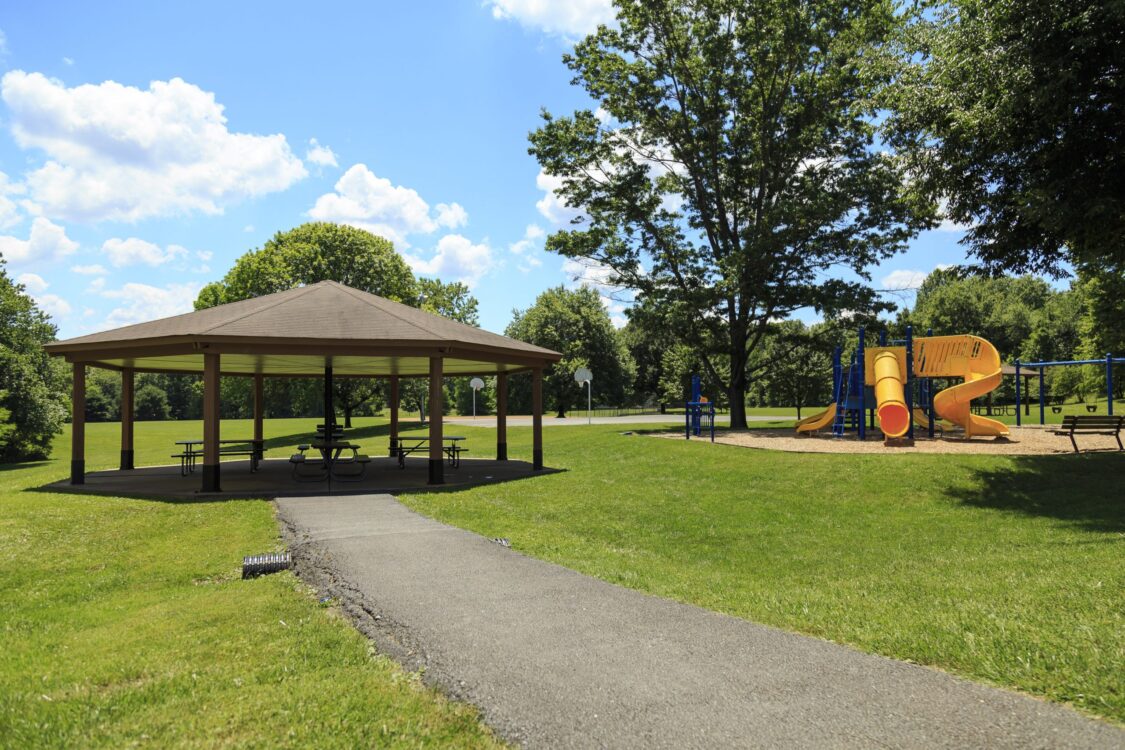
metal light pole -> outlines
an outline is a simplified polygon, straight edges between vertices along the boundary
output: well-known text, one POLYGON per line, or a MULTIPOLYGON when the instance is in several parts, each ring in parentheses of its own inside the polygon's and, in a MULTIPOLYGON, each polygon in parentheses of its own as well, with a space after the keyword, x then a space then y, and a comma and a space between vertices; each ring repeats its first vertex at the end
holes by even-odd
POLYGON ((592 373, 588 368, 582 367, 575 371, 574 378, 577 383, 586 385, 588 397, 588 425, 592 423, 592 400, 591 389, 592 373))

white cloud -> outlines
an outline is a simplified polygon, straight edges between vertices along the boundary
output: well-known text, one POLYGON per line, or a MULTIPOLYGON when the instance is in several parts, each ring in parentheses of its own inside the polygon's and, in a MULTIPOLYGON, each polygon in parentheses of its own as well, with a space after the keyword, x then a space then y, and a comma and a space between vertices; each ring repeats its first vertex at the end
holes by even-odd
POLYGON ((74 61, 71 57, 63 56, 62 61, 65 65, 69 66, 73 66, 74 62, 74 61))
POLYGON ((94 222, 105 220, 136 221, 145 217, 195 213, 219 214, 229 202, 285 189, 308 174, 302 162, 292 153, 284 135, 259 135, 230 132, 223 109, 212 94, 178 78, 152 82, 146 91, 109 81, 70 88, 41 74, 15 70, 0 78, 0 93, 9 108, 13 134, 19 147, 44 151, 48 161, 26 175, 32 198, 48 216, 94 222))
POLYGON ((922 284, 928 275, 926 272, 914 270, 899 269, 891 272, 882 278, 882 284, 883 288, 888 291, 916 291, 922 284))
POLYGON ((557 193, 564 183, 562 178, 549 175, 541 170, 536 178, 536 186, 545 193, 544 197, 536 203, 537 209, 547 220, 556 225, 569 225, 573 219, 581 215, 579 210, 569 207, 557 193))
POLYGON ((336 155, 332 149, 326 146, 319 144, 316 138, 311 138, 306 153, 305 159, 309 162, 322 167, 329 166, 334 167, 338 166, 336 155))
POLYGON ((23 194, 27 190, 24 186, 12 183, 7 174, 0 172, 0 228, 7 228, 13 226, 21 221, 17 205, 17 203, 7 196, 23 194))
POLYGON ((47 282, 39 275, 32 273, 23 273, 16 277, 16 282, 23 285, 28 293, 33 295, 45 292, 48 287, 47 282))
POLYGON ((437 215, 436 221, 439 226, 451 229, 455 229, 468 223, 468 215, 464 208, 456 203, 448 204, 440 203, 435 208, 437 215))
POLYGON ((72 311, 71 305, 64 299, 57 295, 45 293, 49 285, 39 274, 29 273, 22 273, 16 279, 17 283, 22 284, 26 292, 35 301, 39 308, 52 317, 60 317, 69 315, 72 311))
POLYGON ((521 239, 509 245, 509 252, 517 256, 520 260, 517 266, 518 270, 525 274, 542 265, 542 261, 536 252, 542 249, 542 241, 545 236, 545 231, 536 224, 531 224, 526 227, 524 235, 521 239))
POLYGON ((430 234, 443 225, 452 228, 467 221, 467 213, 457 204, 438 204, 436 217, 431 215, 430 206, 414 189, 394 185, 387 179, 376 176, 365 164, 356 164, 349 168, 334 186, 335 192, 321 195, 308 213, 311 218, 356 226, 386 238, 401 247, 409 247, 405 237, 412 234, 430 234))
POLYGON ((472 288, 487 273, 495 266, 492 250, 486 242, 475 244, 460 234, 447 234, 439 240, 433 256, 428 259, 409 254, 404 254, 405 259, 415 272, 429 276, 438 276, 447 281, 459 281, 472 288))
POLYGON ((10 262, 16 263, 46 260, 54 260, 74 253, 78 247, 78 243, 68 238, 64 228, 55 224, 43 217, 37 217, 32 224, 27 241, 13 236, 0 236, 0 255, 10 262))
POLYGON ((579 37, 593 32, 599 24, 610 24, 616 19, 611 0, 489 0, 493 17, 497 19, 512 19, 526 27, 568 37, 579 37))
POLYGON ((9 50, 6 35, 2 29, 0 29, 0 56, 8 55, 9 50))
POLYGON ((169 245, 166 249, 162 249, 157 245, 138 238, 111 238, 103 243, 102 249, 112 265, 116 267, 134 266, 139 264, 155 267, 187 255, 188 251, 183 247, 176 245, 169 245))
POLYGON ((81 275, 100 276, 109 274, 109 272, 105 267, 99 264, 93 264, 91 265, 78 265, 72 266, 70 270, 75 273, 81 275))
POLYGON ((104 330, 170 316, 191 311, 195 300, 202 285, 197 283, 174 283, 161 287, 131 282, 124 284, 120 289, 100 291, 101 296, 110 299, 121 300, 125 303, 112 310, 97 330, 104 330))
POLYGON ((534 249, 538 243, 545 235, 544 229, 535 224, 530 224, 526 228, 522 239, 509 245, 509 251, 514 254, 519 255, 523 255, 528 251, 534 249))
POLYGON ((243 231, 247 233, 251 233, 255 231, 255 227, 253 225, 249 224, 245 226, 244 225, 243 231))

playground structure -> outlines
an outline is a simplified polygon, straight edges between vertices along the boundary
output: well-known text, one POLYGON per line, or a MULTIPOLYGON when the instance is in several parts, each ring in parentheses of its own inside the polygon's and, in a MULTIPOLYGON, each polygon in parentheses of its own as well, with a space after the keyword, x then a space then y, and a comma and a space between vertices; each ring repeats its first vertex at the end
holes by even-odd
POLYGON ((1014 363, 1016 376, 1016 426, 1021 426, 1020 408, 1021 398, 1020 377, 1021 367, 1038 368, 1039 389, 1038 387, 1039 425, 1045 425, 1045 386, 1044 369, 1048 367, 1104 364, 1107 402, 1107 412, 1109 416, 1114 416, 1113 379, 1113 365, 1118 364, 1125 364, 1125 358, 1113 357, 1112 353, 1107 353, 1104 359, 1085 360, 1048 361, 1022 363, 1018 360, 1014 363))
POLYGON ((715 404, 702 395, 702 388, 700 375, 692 375, 691 386, 692 390, 691 399, 685 405, 685 438, 689 440, 693 434, 697 437, 701 435, 703 418, 706 418, 708 422, 711 442, 715 442, 715 404))
POLYGON ((842 436, 853 430, 863 441, 869 428, 867 416, 870 410, 870 428, 874 429, 876 416, 885 439, 914 439, 915 424, 926 427, 928 436, 932 438, 940 421, 963 428, 965 437, 1009 435, 1009 428, 1001 422, 971 413, 971 402, 999 387, 1002 376, 1000 357, 994 346, 985 339, 970 335, 913 337, 912 327, 907 327, 905 340, 888 342, 885 333, 881 334, 879 346, 867 347, 864 328, 858 331, 858 345, 848 367, 842 365, 840 347, 835 350, 833 365, 833 401, 825 411, 798 421, 795 426, 797 433, 813 433, 831 425, 833 435, 842 436), (934 394, 933 378, 955 378, 963 381, 934 394))

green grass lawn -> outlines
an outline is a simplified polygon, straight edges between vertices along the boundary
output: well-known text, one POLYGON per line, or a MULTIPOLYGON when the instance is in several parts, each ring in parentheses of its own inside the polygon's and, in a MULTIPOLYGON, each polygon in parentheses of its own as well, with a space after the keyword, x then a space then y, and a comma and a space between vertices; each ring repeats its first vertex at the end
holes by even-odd
MULTIPOLYGON (((509 537, 517 549, 622 585, 1062 701, 1116 722, 1125 722, 1125 504, 1119 499, 1125 457, 1107 454, 1037 457, 793 454, 621 434, 651 425, 550 427, 545 432, 546 462, 566 472, 468 490, 414 493, 401 499, 424 513, 489 536, 509 537)), ((69 457, 65 435, 53 462, 0 471, 0 619, 6 646, 0 653, 0 746, 91 744, 234 744, 383 745, 383 732, 404 744, 479 745, 492 741, 471 710, 448 703, 368 649, 367 642, 286 574, 244 583, 236 578, 240 555, 279 544, 270 506, 260 501, 169 503, 23 491, 66 475, 69 457)), ((142 423, 137 426, 138 464, 168 463, 173 441, 199 435, 199 423, 142 423)), ((118 425, 88 425, 88 468, 109 468, 116 462, 118 425)), ((270 455, 284 457, 313 428, 311 420, 270 420, 266 426, 270 455)), ((369 454, 381 454, 387 429, 381 420, 363 419, 351 433, 369 454)), ((458 424, 474 457, 491 455, 494 430, 458 424)), ((530 459, 530 429, 509 429, 512 458, 530 459)), ((248 437, 249 422, 224 422, 223 437, 248 437)))
MULTIPOLYGON (((289 573, 244 582, 239 578, 241 555, 277 549, 280 542, 271 504, 264 501, 178 503, 27 491, 69 473, 69 443, 61 438, 53 461, 0 469, 0 747, 339 747, 380 746, 488 747, 498 745, 471 708, 449 702, 370 647, 369 642, 289 573)), ((173 441, 198 434, 200 424, 144 423, 137 430, 139 463, 168 463, 173 441)), ((117 459, 119 425, 88 425, 87 461, 90 469, 111 468, 117 459)), ((298 428, 290 422, 269 423, 271 435, 284 435, 298 428)), ((243 437, 239 424, 231 424, 232 436, 243 437)))
MULTIPOLYGON (((491 537, 508 537, 519 550, 622 585, 748 619, 812 635, 1071 704, 1116 722, 1125 722, 1125 510, 1121 489, 1125 457, 1118 454, 1028 457, 903 454, 883 455, 795 454, 621 434, 626 426, 548 428, 545 438, 546 464, 567 469, 565 473, 462 491, 407 495, 402 501, 422 512, 491 537)), ((510 441, 516 457, 528 453, 527 430, 511 430, 510 441)))

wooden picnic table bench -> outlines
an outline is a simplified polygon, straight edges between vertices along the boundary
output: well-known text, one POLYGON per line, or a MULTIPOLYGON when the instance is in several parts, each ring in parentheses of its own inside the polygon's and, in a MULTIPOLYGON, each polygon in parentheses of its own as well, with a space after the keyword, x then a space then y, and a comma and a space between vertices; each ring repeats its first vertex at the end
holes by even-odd
MULTIPOLYGON (((398 439, 397 452, 399 469, 405 469, 405 457, 415 452, 429 451, 429 437, 400 436, 398 439)), ((466 439, 462 436, 443 436, 442 453, 447 457, 452 468, 459 468, 461 454, 468 451, 457 443, 466 439)))
MULTIPOLYGON (((259 462, 263 459, 264 441, 227 439, 218 441, 220 458, 224 456, 248 456, 251 461, 251 472, 257 471, 259 462)), ((176 445, 184 446, 183 451, 170 457, 180 459, 181 465, 181 475, 185 476, 194 471, 196 462, 203 457, 203 439, 193 440, 175 441, 176 445)))
POLYGON ((371 458, 358 452, 360 445, 338 440, 325 440, 321 438, 309 444, 298 445, 298 453, 291 456, 292 473, 295 481, 321 481, 331 476, 342 481, 359 481, 364 475, 371 458), (322 454, 320 458, 310 458, 304 453, 311 448, 322 454), (350 455, 341 455, 348 450, 352 451, 350 455))
POLYGON ((1075 440, 1075 434, 1087 434, 1112 435, 1116 440, 1120 450, 1125 450, 1121 440, 1120 433, 1125 420, 1125 416, 1091 415, 1065 415, 1062 420, 1061 429, 1053 430, 1053 434, 1069 436, 1076 453, 1080 451, 1075 440))

